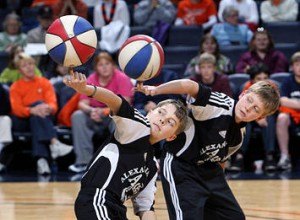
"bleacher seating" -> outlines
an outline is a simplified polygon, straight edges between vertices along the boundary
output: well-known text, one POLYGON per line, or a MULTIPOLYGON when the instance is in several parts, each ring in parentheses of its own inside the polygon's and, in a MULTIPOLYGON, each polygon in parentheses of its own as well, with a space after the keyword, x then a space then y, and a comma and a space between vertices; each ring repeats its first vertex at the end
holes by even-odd
POLYGON ((235 68, 236 65, 241 55, 248 50, 248 47, 246 46, 228 46, 220 48, 221 53, 226 56, 230 59, 232 63, 234 68, 235 68))
POLYGON ((171 70, 177 73, 180 78, 183 76, 186 66, 185 64, 166 64, 162 67, 169 70, 171 70))
POLYGON ((0 74, 7 66, 9 61, 9 57, 8 53, 4 52, 0 52, 0 74))
MULTIPOLYGON (((11 13, 11 10, 7 9, 0 9, 0 20, 3 22, 7 14, 11 13)), ((4 31, 3 30, 3 26, 1 23, 0 28, 0 32, 4 31)))
POLYGON ((203 35, 203 30, 201 26, 172 26, 170 29, 168 43, 169 46, 199 46, 201 39, 203 35))
POLYGON ((277 73, 271 74, 270 79, 273 80, 278 83, 279 86, 285 79, 291 75, 291 73, 285 72, 280 72, 282 73, 277 73))
POLYGON ((184 64, 186 65, 191 59, 197 55, 199 51, 199 47, 197 46, 183 46, 179 47, 166 47, 164 48, 165 54, 165 64, 184 64))
POLYGON ((21 19, 22 21, 22 32, 26 33, 30 30, 38 26, 39 24, 38 19, 37 21, 37 16, 38 8, 37 8, 26 7, 22 9, 21 19))
POLYGON ((299 43, 300 41, 299 37, 300 35, 300 22, 274 22, 270 23, 265 23, 264 25, 271 35, 275 43, 299 43))
POLYGON ((149 27, 141 26, 133 26, 131 27, 130 28, 130 36, 133 36, 139 34, 151 35, 151 31, 149 27))
POLYGON ((275 44, 275 49, 276 49, 284 53, 287 59, 290 60, 291 56, 296 52, 299 51, 300 47, 300 44, 298 43, 277 43, 279 44, 275 44))
POLYGON ((237 100, 240 93, 242 91, 242 87, 249 79, 250 81, 250 76, 248 74, 242 73, 236 73, 228 76, 229 77, 230 85, 232 88, 233 94, 233 98, 237 100))

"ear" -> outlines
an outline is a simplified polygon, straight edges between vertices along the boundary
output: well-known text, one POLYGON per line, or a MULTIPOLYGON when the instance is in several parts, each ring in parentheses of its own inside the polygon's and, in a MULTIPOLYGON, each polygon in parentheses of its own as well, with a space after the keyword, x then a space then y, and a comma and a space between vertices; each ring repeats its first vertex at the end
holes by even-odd
POLYGON ((177 135, 175 134, 171 136, 167 138, 166 137, 166 141, 170 142, 171 141, 175 140, 177 137, 177 135))

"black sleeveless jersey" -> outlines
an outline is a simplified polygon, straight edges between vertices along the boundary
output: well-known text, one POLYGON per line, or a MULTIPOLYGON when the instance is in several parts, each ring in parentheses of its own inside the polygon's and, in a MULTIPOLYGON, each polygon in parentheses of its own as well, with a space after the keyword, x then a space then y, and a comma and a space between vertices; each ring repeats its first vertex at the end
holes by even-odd
POLYGON ((100 148, 95 154, 88 166, 87 172, 84 174, 81 183, 81 190, 90 189, 98 189, 107 193, 117 202, 123 203, 126 200, 131 198, 133 201, 135 212, 147 210, 151 209, 154 202, 154 194, 156 190, 155 184, 157 173, 157 164, 154 158, 153 146, 149 143, 150 127, 149 120, 136 110, 132 108, 126 100, 122 98, 122 103, 119 111, 116 115, 112 116, 116 126, 115 132, 111 136, 100 148))
POLYGON ((235 101, 225 94, 217 92, 212 92, 209 88, 199 84, 199 91, 196 100, 192 98, 187 98, 191 109, 188 126, 183 133, 179 134, 175 140, 171 142, 166 142, 165 146, 165 150, 177 157, 191 163, 200 165, 206 162, 224 162, 228 157, 239 149, 242 143, 244 135, 244 128, 246 123, 236 124, 234 115, 235 101))

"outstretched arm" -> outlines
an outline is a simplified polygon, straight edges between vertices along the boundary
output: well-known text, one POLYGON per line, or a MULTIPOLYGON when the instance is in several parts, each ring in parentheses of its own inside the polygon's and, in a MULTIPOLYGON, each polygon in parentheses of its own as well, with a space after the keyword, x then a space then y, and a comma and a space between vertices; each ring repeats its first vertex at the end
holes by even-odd
POLYGON ((70 76, 65 77, 64 79, 64 83, 75 90, 79 93, 89 96, 92 95, 93 98, 98 101, 105 103, 111 110, 115 115, 118 111, 122 103, 122 99, 111 91, 104 88, 87 85, 86 77, 84 74, 76 72, 74 74, 71 70, 70 76))
POLYGON ((180 80, 174 80, 160 85, 156 87, 152 86, 145 86, 141 83, 138 83, 137 87, 137 91, 139 91, 151 96, 165 94, 186 94, 196 98, 199 90, 199 86, 198 83, 188 79, 182 79, 180 80))

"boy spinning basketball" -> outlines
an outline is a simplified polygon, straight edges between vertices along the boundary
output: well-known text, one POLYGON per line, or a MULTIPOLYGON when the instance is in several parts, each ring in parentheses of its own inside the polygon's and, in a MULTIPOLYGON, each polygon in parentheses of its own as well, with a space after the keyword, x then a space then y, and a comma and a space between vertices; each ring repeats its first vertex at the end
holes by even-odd
POLYGON ((65 84, 78 92, 89 96, 99 101, 104 103, 110 108, 116 127, 114 134, 103 144, 93 157, 81 182, 81 188, 75 204, 75 211, 77 219, 82 220, 105 219, 120 220, 126 219, 126 208, 123 204, 127 199, 131 199, 133 203, 134 211, 141 219, 156 219, 153 211, 154 195, 156 190, 155 183, 157 175, 157 166, 154 156, 152 144, 156 143, 164 139, 168 141, 174 140, 178 134, 184 130, 187 120, 187 112, 182 103, 174 100, 166 100, 158 104, 156 109, 152 111, 145 117, 139 112, 131 107, 125 99, 104 88, 87 85, 85 75, 76 72, 69 77, 64 79, 65 84))
POLYGON ((208 88, 191 80, 175 80, 156 87, 144 86, 140 83, 136 89, 148 95, 171 94, 188 94, 191 112, 189 123, 183 133, 179 134, 175 141, 166 143, 164 147, 165 151, 162 161, 161 168, 163 172, 162 181, 164 193, 166 198, 170 220, 195 220, 210 219, 245 220, 243 212, 230 189, 227 183, 222 169, 219 163, 227 160, 227 158, 239 149, 243 141, 245 123, 265 117, 276 111, 279 105, 279 94, 278 89, 275 84, 269 81, 261 81, 251 86, 247 91, 240 95, 238 103, 223 93, 213 92, 208 88))

